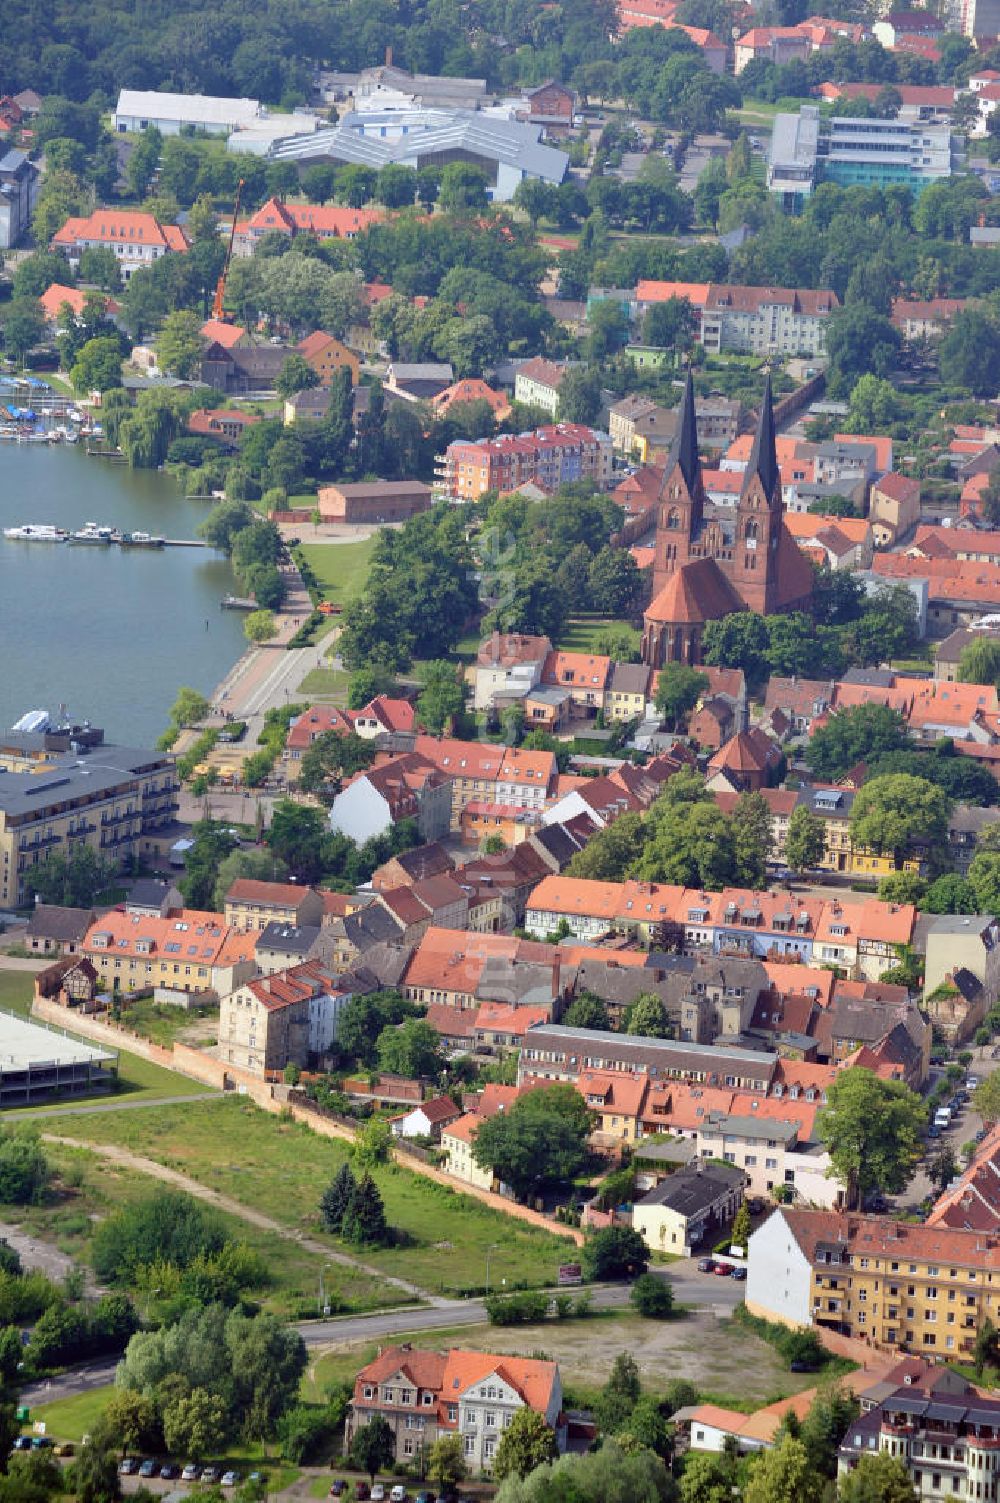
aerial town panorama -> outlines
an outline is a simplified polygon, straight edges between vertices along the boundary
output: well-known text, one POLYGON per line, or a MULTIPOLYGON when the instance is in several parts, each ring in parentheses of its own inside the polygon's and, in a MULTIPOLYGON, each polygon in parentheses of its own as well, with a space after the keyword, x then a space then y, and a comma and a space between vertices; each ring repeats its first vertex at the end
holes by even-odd
POLYGON ((84 0, 47 6, 0 0, 0 1503, 1000 1503, 1000 0, 953 0, 893 11, 888 0, 684 0, 259 0, 84 0))

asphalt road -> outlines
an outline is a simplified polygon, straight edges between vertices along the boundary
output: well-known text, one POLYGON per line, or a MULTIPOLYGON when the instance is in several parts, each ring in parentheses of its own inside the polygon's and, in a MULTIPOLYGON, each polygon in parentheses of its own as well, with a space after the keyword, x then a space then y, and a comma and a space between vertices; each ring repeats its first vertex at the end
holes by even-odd
MULTIPOLYGON (((486 1323, 487 1318, 483 1299, 446 1301, 434 1306, 410 1306, 372 1314, 348 1316, 300 1323, 297 1328, 310 1348, 352 1343, 376 1337, 486 1323)), ((653 1272, 669 1277, 677 1302, 701 1313, 728 1315, 743 1298, 743 1283, 698 1273, 693 1260, 683 1260, 653 1272)), ((117 1362, 90 1363, 28 1387, 23 1392, 19 1401, 33 1407, 69 1398, 113 1382, 117 1362)), ((629 1303, 629 1286, 611 1284, 587 1286, 596 1309, 621 1308, 629 1303)), ((580 1292, 572 1289, 554 1292, 580 1292)))

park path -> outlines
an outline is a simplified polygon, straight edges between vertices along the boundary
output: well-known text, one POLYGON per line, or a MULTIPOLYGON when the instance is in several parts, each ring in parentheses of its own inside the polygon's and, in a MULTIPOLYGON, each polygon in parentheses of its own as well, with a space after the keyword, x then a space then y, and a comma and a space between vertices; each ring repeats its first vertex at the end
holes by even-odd
POLYGON ((318 1240, 291 1230, 267 1215, 203 1184, 189 1176, 117 1145, 93 1143, 56 1134, 44 1133, 43 1141, 90 1152, 119 1165, 130 1168, 184 1191, 194 1197, 249 1223, 321 1256, 328 1261, 363 1273, 377 1281, 398 1288, 412 1298, 443 1306, 451 1303, 431 1294, 413 1283, 388 1273, 346 1253, 337 1252, 318 1240))

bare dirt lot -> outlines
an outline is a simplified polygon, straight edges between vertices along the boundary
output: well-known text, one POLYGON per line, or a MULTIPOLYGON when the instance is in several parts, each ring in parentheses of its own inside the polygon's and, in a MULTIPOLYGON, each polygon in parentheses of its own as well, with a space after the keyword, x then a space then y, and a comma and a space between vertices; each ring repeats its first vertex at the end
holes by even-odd
MULTIPOLYGON (((499 1353, 541 1355, 559 1362, 563 1383, 576 1399, 602 1386, 617 1355, 628 1350, 638 1362, 644 1387, 655 1394, 674 1378, 686 1378, 703 1392, 726 1397, 748 1409, 816 1384, 815 1375, 791 1374, 771 1347, 728 1319, 709 1314, 690 1315, 670 1321, 645 1320, 630 1314, 606 1311, 582 1320, 548 1321, 541 1325, 500 1328, 487 1326, 469 1327, 414 1336, 414 1344, 444 1348, 453 1345, 499 1353)), ((311 1375, 319 1387, 346 1375, 353 1377, 359 1366, 376 1354, 373 1342, 329 1347, 316 1361, 311 1375)))

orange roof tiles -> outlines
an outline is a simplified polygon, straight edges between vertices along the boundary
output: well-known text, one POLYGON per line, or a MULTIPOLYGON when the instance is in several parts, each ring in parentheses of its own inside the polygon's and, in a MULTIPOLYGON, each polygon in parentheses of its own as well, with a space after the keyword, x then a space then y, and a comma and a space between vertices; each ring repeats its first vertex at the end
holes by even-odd
POLYGON ((53 245, 70 247, 91 242, 108 245, 121 243, 157 247, 164 250, 188 251, 189 245, 184 231, 175 225, 162 225, 152 214, 142 211, 99 208, 86 217, 75 216, 68 219, 53 238, 53 245))
POLYGON ((227 902, 247 902, 270 906, 297 908, 304 897, 312 890, 301 884, 275 882, 245 878, 238 878, 232 885, 226 895, 227 902))
POLYGON ((644 279, 640 279, 636 286, 635 297, 637 304, 666 302, 672 299, 682 299, 688 301, 694 307, 703 309, 708 297, 710 284, 644 279))
POLYGON ((199 331, 202 337, 227 349, 233 347, 246 337, 246 331, 238 325, 219 319, 212 318, 206 321, 199 331))

